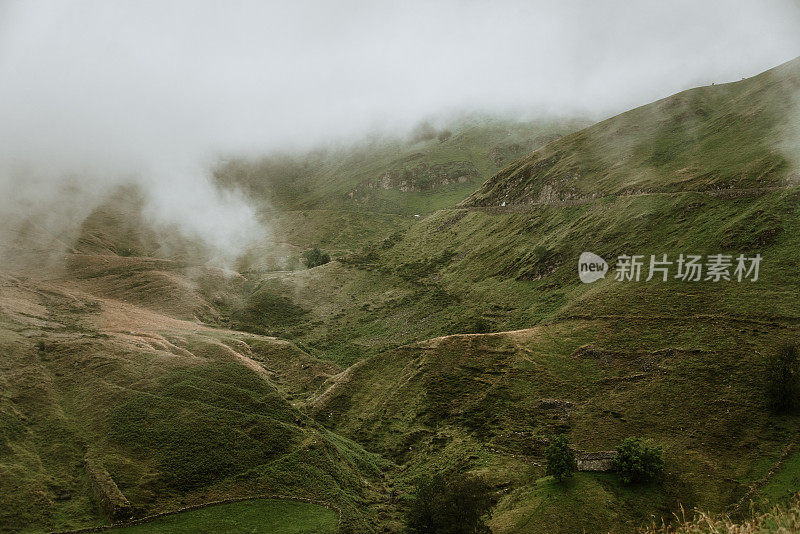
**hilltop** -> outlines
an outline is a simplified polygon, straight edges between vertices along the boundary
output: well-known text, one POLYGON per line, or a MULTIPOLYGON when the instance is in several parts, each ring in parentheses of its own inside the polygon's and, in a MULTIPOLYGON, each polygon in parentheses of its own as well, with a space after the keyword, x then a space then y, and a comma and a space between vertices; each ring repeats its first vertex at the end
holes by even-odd
POLYGON ((276 154, 259 159, 232 158, 216 168, 216 179, 223 186, 236 186, 244 188, 250 197, 264 201, 267 207, 282 211, 339 210, 376 212, 409 215, 429 213, 438 209, 450 207, 464 199, 500 168, 516 159, 589 124, 589 120, 573 118, 545 118, 525 121, 478 115, 450 121, 437 128, 428 122, 421 122, 406 138, 378 137, 354 143, 350 146, 323 148, 306 152, 276 154))
POLYGON ((587 202, 598 198, 627 195, 688 192, 731 193, 742 190, 761 189, 800 184, 796 158, 798 146, 798 91, 800 87, 800 60, 796 59, 779 67, 739 82, 695 88, 629 111, 567 136, 515 162, 496 174, 460 205, 464 207, 539 204, 587 202))
POLYGON ((407 229, 422 216, 461 202, 504 165, 563 136, 590 124, 589 120, 577 118, 547 118, 523 120, 477 115, 446 122, 437 128, 424 121, 406 136, 369 138, 344 146, 336 146, 303 152, 276 153, 260 158, 232 158, 220 164, 214 173, 219 187, 243 190, 278 239, 247 256, 241 268, 257 270, 291 270, 300 267, 300 253, 313 246, 321 246, 339 257, 407 229))

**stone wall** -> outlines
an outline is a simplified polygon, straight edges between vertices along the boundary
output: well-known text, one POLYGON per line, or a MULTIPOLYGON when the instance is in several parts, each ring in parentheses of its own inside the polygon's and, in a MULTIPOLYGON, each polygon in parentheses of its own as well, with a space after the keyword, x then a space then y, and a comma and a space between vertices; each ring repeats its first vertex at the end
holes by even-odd
POLYGON ((87 475, 94 500, 101 512, 105 515, 113 522, 129 520, 132 516, 133 512, 132 506, 122 493, 108 472, 97 460, 87 456, 84 460, 87 475))

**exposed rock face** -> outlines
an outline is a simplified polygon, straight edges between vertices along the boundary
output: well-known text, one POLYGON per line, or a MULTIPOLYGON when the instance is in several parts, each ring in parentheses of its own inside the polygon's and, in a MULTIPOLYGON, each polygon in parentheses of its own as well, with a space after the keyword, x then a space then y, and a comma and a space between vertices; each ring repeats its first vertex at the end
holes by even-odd
POLYGON ((462 161, 449 163, 434 164, 420 163, 414 166, 400 169, 393 169, 385 172, 379 176, 362 182, 355 190, 348 195, 350 198, 361 197, 366 190, 397 190, 405 192, 413 192, 428 191, 452 184, 462 184, 478 178, 479 174, 475 166, 471 162, 462 161))
POLYGON ((94 499, 99 509, 113 522, 125 521, 131 518, 133 511, 131 504, 122 493, 108 472, 99 462, 87 456, 84 460, 87 474, 94 499))

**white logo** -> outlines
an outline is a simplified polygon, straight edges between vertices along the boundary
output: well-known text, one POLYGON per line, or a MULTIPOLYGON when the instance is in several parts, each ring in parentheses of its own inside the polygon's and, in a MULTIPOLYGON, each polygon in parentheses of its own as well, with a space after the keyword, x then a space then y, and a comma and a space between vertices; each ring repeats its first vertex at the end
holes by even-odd
POLYGON ((579 277, 583 283, 591 283, 605 277, 608 270, 608 264, 602 257, 590 252, 584 252, 579 256, 578 269, 579 277))

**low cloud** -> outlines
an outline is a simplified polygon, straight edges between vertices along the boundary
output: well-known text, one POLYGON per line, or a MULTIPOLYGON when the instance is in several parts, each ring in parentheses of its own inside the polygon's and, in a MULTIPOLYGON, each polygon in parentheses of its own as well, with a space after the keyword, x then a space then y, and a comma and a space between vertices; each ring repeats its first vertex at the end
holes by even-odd
POLYGON ((220 193, 208 176, 219 155, 253 155, 357 138, 371 132, 406 132, 423 117, 466 110, 532 116, 539 114, 589 114, 600 118, 698 84, 739 79, 794 57, 800 50, 800 8, 792 1, 744 2, 484 2, 451 0, 442 2, 202 2, 190 1, 0 2, 0 211, 5 218, 42 209, 52 230, 61 218, 76 222, 104 193, 121 184, 135 182, 148 194, 146 213, 161 225, 179 225, 187 234, 200 236, 227 256, 268 235, 245 198, 234 191, 220 193))

